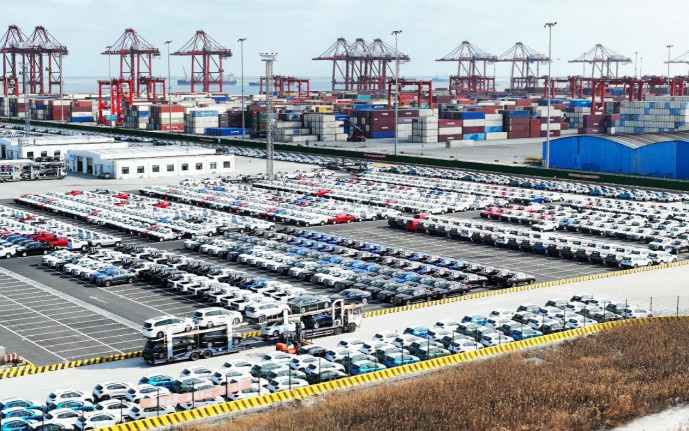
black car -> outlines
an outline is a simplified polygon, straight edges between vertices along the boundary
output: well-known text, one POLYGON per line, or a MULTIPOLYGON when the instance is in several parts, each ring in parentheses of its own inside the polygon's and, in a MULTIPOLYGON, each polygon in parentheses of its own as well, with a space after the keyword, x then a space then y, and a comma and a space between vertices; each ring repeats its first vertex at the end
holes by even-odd
POLYGON ((475 287, 484 287, 488 284, 488 280, 486 276, 475 274, 469 273, 465 273, 458 279, 463 283, 470 286, 475 287))
POLYGON ((297 351, 297 355, 302 355, 306 354, 318 357, 324 358, 328 350, 318 345, 308 345, 300 347, 297 351))
POLYGON ((123 271, 118 271, 111 274, 106 274, 99 276, 96 280, 97 284, 102 285, 107 287, 112 285, 119 284, 129 284, 133 282, 135 277, 133 273, 127 271, 121 270, 123 271))
POLYGON ((293 299, 288 302, 288 304, 292 313, 304 313, 310 311, 314 311, 329 308, 332 302, 329 298, 325 297, 318 296, 312 295, 305 295, 293 299))
POLYGON ((329 297, 332 301, 343 299, 346 304, 364 304, 368 303, 372 296, 371 293, 363 290, 353 289, 345 289, 338 293, 329 297))
POLYGON ((500 275, 497 279, 497 284, 501 286, 508 287, 523 285, 527 285, 531 284, 535 282, 535 277, 524 273, 507 272, 500 275))
POLYGON ((17 248, 17 255, 24 257, 28 256, 33 255, 47 254, 51 249, 49 245, 40 242, 34 241, 26 243, 17 248))
POLYGON ((376 298, 382 301, 388 302, 392 302, 395 295, 410 287, 403 284, 393 284, 382 290, 376 293, 376 298))
POLYGON ((430 289, 432 293, 435 298, 445 298, 453 296, 462 295, 466 294, 470 290, 470 286, 462 283, 439 283, 434 287, 430 289))
POLYGON ((433 295, 430 290, 422 288, 408 288, 395 295, 392 302, 396 304, 400 304, 408 305, 414 302, 422 302, 431 299, 433 295))

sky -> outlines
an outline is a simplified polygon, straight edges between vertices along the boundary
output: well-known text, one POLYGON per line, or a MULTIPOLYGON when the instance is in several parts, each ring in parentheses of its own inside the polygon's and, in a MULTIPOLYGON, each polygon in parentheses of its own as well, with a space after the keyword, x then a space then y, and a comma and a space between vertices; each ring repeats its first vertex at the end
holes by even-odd
MULTIPOLYGON (((689 2, 673 0, 656 0, 651 3, 639 0, 422 0, 199 0, 0 0, 0 27, 17 24, 28 36, 38 24, 46 27, 70 52, 64 61, 64 76, 107 76, 108 59, 99 53, 119 38, 125 28, 132 27, 145 39, 159 48, 164 55, 154 63, 154 74, 160 76, 167 72, 167 60, 164 42, 171 39, 173 52, 189 40, 196 30, 202 29, 234 53, 224 67, 239 76, 240 67, 238 38, 245 37, 244 50, 245 76, 258 76, 265 69, 258 52, 278 52, 278 60, 274 68, 276 74, 299 76, 329 76, 332 66, 330 62, 310 60, 325 51, 341 36, 350 41, 362 37, 368 41, 379 37, 392 46, 395 40, 390 31, 403 30, 399 37, 399 50, 411 57, 411 61, 401 66, 401 76, 445 76, 456 72, 456 63, 435 62, 465 40, 494 55, 500 55, 519 41, 544 54, 548 52, 548 35, 543 23, 556 22, 552 37, 553 75, 581 74, 581 65, 567 63, 599 43, 633 59, 636 50, 644 74, 667 74, 667 45, 672 43, 671 57, 675 57, 688 50, 685 19, 689 14, 689 2)), ((183 57, 171 57, 172 76, 181 76, 183 67, 189 70, 190 59, 183 57)), ((509 76, 509 64, 496 64, 496 76, 509 76)), ((674 64, 670 75, 687 74, 688 66, 674 64)), ((620 68, 620 74, 634 75, 634 63, 620 68)))

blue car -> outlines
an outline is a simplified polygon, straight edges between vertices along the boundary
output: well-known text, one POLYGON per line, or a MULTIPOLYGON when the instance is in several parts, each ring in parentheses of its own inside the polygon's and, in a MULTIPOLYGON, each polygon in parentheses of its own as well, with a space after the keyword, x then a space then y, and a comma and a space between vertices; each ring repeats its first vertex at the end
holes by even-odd
POLYGON ((487 321, 487 317, 480 315, 468 315, 463 317, 462 322, 462 323, 469 322, 474 323, 480 325, 485 325, 487 321))
POLYGON ((27 420, 39 420, 43 417, 42 410, 32 410, 19 407, 4 410, 0 412, 0 416, 3 420, 13 418, 19 418, 27 420))
POLYGON ((0 431, 26 431, 30 430, 30 423, 26 420, 19 418, 15 418, 17 419, 13 419, 6 421, 2 421, 2 425, 0 427, 0 431))
POLYGON ((139 380, 139 384, 149 384, 156 387, 164 387, 168 388, 171 387, 175 380, 175 378, 171 376, 164 374, 150 374, 143 377, 139 380))
POLYGON ((53 410, 63 408, 68 408, 75 411, 82 411, 89 412, 94 410, 95 406, 91 402, 85 401, 84 402, 76 400, 66 400, 50 406, 50 410, 53 410))
POLYGON ((430 330, 430 328, 423 326, 416 326, 414 327, 409 327, 404 330, 404 334, 409 334, 424 338, 428 337, 428 333, 430 330))
POLYGON ((383 363, 386 367, 393 367, 397 366, 410 364, 415 363, 421 360, 417 357, 412 355, 399 353, 393 353, 385 356, 383 363))
POLYGON ((387 368, 385 365, 372 361, 365 360, 361 361, 354 362, 350 368, 350 375, 356 375, 368 373, 383 370, 387 368))
POLYGON ((12 408, 20 407, 28 409, 42 409, 42 406, 32 401, 24 399, 18 398, 10 398, 0 401, 0 411, 7 409, 12 408))
POLYGON ((543 335, 541 332, 533 329, 524 327, 524 328, 515 329, 509 334, 515 341, 524 340, 541 336, 543 335))
POLYGON ((99 272, 95 273, 89 275, 89 280, 94 281, 98 279, 98 277, 106 275, 111 275, 120 268, 116 266, 110 266, 99 272))

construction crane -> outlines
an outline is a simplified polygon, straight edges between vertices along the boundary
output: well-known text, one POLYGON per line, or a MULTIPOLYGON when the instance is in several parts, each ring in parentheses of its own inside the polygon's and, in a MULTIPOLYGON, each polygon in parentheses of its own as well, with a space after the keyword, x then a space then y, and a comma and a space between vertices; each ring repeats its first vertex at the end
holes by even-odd
POLYGON ((488 64, 496 62, 499 59, 494 55, 490 54, 467 41, 464 41, 452 51, 443 57, 435 60, 441 62, 458 62, 457 75, 451 76, 449 86, 457 92, 466 92, 479 93, 495 91, 495 76, 488 76, 487 67, 488 64))
POLYGON ((631 59, 610 49, 600 44, 596 44, 593 48, 583 54, 575 59, 568 62, 571 63, 582 63, 591 65, 591 78, 619 78, 619 65, 632 63, 631 59))
POLYGON ((201 84, 201 91, 206 92, 212 91, 212 86, 217 86, 218 91, 222 92, 224 78, 223 59, 233 56, 231 50, 223 46, 202 30, 197 30, 194 36, 183 46, 171 55, 176 56, 191 56, 191 91, 196 92, 196 85, 201 84))
POLYGON ((8 29, 0 41, 0 52, 3 64, 0 80, 3 86, 3 93, 6 98, 9 95, 19 96, 20 92, 19 85, 19 76, 22 74, 18 68, 28 59, 28 55, 32 54, 34 48, 29 44, 28 39, 18 26, 14 25, 10 25, 8 29))
POLYGON ((510 89, 517 89, 533 88, 537 87, 538 79, 540 75, 539 66, 548 62, 549 58, 545 55, 529 47, 521 42, 516 42, 513 46, 498 57, 498 62, 511 63, 510 72, 510 89))
POLYGON ((344 38, 338 38, 336 42, 320 55, 312 60, 319 61, 332 61, 332 75, 331 82, 333 91, 343 90, 348 91, 369 91, 373 93, 384 93, 388 76, 394 76, 393 64, 398 57, 400 62, 406 62, 410 60, 409 56, 400 52, 396 52, 394 48, 379 39, 374 39, 370 45, 362 38, 358 38, 351 44, 344 38))
POLYGON ((145 97, 151 100, 157 99, 159 94, 163 97, 165 96, 165 78, 158 78, 153 76, 153 58, 160 56, 159 49, 153 46, 139 35, 133 28, 127 28, 117 41, 110 45, 102 54, 119 57, 120 62, 119 67, 119 76, 115 78, 121 81, 133 83, 133 92, 136 97, 145 97), (162 91, 158 91, 160 85, 162 91))
POLYGON ((663 63, 667 64, 685 64, 689 65, 689 50, 672 59, 663 63))
MULTIPOLYGON (((272 91, 279 97, 285 97, 296 94, 297 99, 310 99, 310 79, 287 76, 275 75, 273 78, 273 87, 272 91)), ((266 84, 266 78, 261 75, 259 82, 259 94, 265 94, 265 92, 269 90, 266 84)))

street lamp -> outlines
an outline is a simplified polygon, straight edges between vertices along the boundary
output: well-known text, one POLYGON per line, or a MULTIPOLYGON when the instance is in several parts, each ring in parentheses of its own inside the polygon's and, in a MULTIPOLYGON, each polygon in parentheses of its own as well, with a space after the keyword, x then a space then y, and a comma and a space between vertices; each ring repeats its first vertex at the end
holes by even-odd
POLYGON ((245 114, 244 109, 245 111, 244 104, 244 79, 243 56, 243 44, 246 38, 241 38, 237 40, 240 44, 240 48, 241 70, 241 115, 242 121, 241 125, 242 129, 242 140, 246 139, 245 138, 245 114))
POLYGON ((666 45, 666 47, 668 50, 668 55, 667 70, 667 74, 668 82, 669 84, 670 74, 670 70, 671 52, 671 48, 675 45, 668 44, 670 45, 666 45))
POLYGON ((552 52, 552 27, 558 23, 556 22, 548 22, 543 26, 548 28, 549 35, 548 50, 548 68, 547 93, 547 119, 546 154, 546 169, 550 169, 550 131, 551 97, 551 72, 552 58, 551 60, 552 52))
POLYGON ((638 54, 639 54, 638 51, 636 51, 634 52, 635 56, 634 66, 635 68, 634 77, 635 79, 639 76, 637 74, 637 70, 638 54))
POLYGON ((398 36, 403 30, 394 30, 391 34, 395 36, 395 56, 396 60, 395 81, 395 96, 394 119, 395 123, 394 150, 394 155, 397 155, 398 139, 398 114, 399 92, 398 84, 399 70, 399 63, 398 40, 398 36))
POLYGON ((160 388, 158 387, 156 387, 157 393, 157 415, 159 418, 160 414, 160 388))
MULTIPOLYGON (((109 85, 112 86, 111 64, 111 56, 112 55, 108 54, 108 77, 109 85)), ((113 113, 113 105, 112 96, 112 92, 111 90, 110 111, 110 127, 112 130, 113 126, 113 119, 112 121, 113 113)), ((108 52, 112 49, 112 45, 108 46, 105 47, 108 51, 108 52)))
MULTIPOLYGON (((167 55, 168 77, 168 100, 169 128, 169 132, 172 133, 172 123, 171 100, 171 81, 170 58, 170 44, 173 42, 170 40, 164 42, 167 47, 167 55)), ((193 76, 192 79, 193 81, 193 76)))

